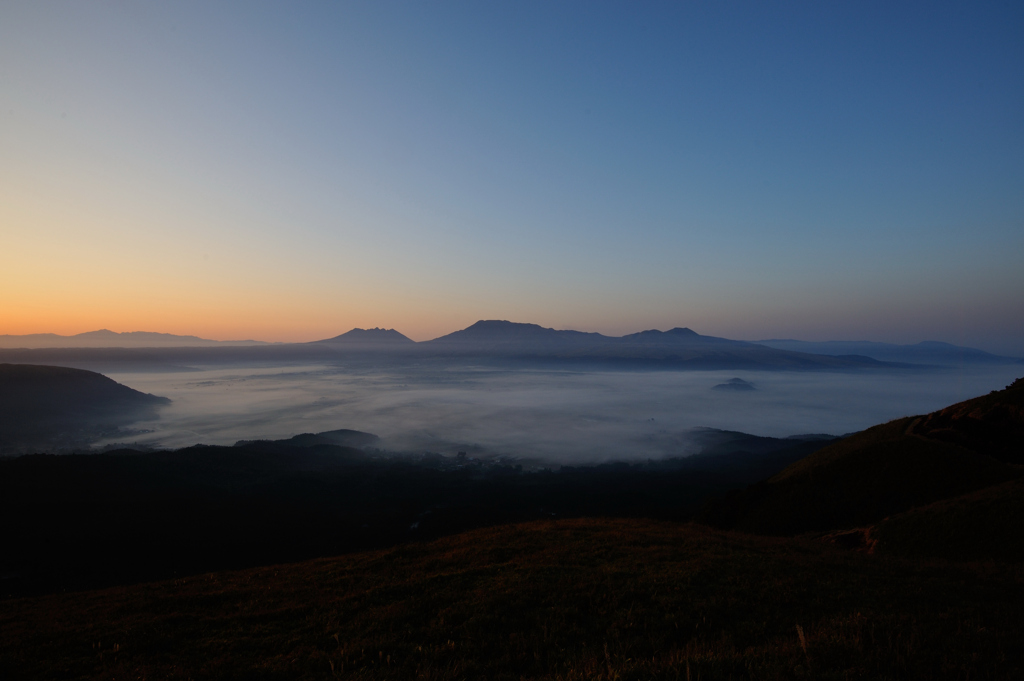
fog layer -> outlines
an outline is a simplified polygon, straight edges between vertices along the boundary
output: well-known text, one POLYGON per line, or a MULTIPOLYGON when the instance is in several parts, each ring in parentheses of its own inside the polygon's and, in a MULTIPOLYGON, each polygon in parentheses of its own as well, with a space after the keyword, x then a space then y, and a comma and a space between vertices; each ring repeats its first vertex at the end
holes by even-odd
POLYGON ((923 413, 1008 385, 1022 370, 1010 365, 952 370, 856 374, 736 371, 621 371, 505 370, 481 366, 437 365, 383 369, 351 364, 275 366, 220 366, 189 373, 110 373, 112 378, 133 388, 174 400, 132 443, 175 448, 195 444, 231 444, 240 439, 282 439, 299 433, 348 428, 379 434, 383 449, 411 452, 433 451, 448 455, 464 450, 475 456, 509 456, 560 463, 646 459, 690 454, 695 450, 687 431, 701 426, 779 437, 809 433, 845 434, 901 416, 923 413), (737 377, 751 383, 755 390, 735 391, 713 389, 737 377))

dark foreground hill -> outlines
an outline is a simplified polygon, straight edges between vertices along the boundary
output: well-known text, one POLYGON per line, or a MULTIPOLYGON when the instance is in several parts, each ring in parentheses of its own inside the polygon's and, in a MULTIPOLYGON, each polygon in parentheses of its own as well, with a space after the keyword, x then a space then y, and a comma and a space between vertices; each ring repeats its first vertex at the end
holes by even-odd
POLYGON ((886 518, 868 530, 868 539, 874 542, 876 550, 883 553, 912 557, 937 557, 955 560, 991 560, 1024 562, 1024 477, 953 498, 947 499, 886 518))
POLYGON ((350 430, 300 435, 288 440, 243 442, 233 447, 196 446, 176 451, 24 456, 0 462, 0 517, 9 518, 0 559, 0 596, 114 585, 224 569, 281 563, 429 539, 480 527, 544 518, 591 516, 648 517, 679 520, 691 518, 709 497, 742 487, 771 475, 828 442, 815 439, 773 439, 703 428, 692 435, 702 453, 684 458, 630 464, 622 463, 526 471, 514 461, 480 461, 470 457, 392 456, 356 448, 374 445, 375 436, 350 430))
POLYGON ((94 372, 72 368, 18 364, 0 364, 0 455, 18 453, 27 450, 58 450, 84 446, 105 434, 116 432, 120 426, 155 416, 157 408, 170 403, 169 399, 139 392, 94 372))
POLYGON ((1024 533, 1024 485, 1014 483, 1024 476, 1024 378, 1003 389, 923 416, 905 418, 883 424, 830 444, 765 481, 707 506, 701 519, 715 526, 762 534, 783 535, 861 528, 867 545, 878 540, 877 549, 907 555, 931 555, 969 559, 1020 559, 1024 533))
POLYGON ((90 592, 0 602, 0 677, 15 679, 567 679, 1017 679, 1024 675, 1024 578, 1017 567, 919 563, 847 552, 818 542, 752 537, 688 525, 636 520, 574 520, 499 527, 383 551, 90 592))

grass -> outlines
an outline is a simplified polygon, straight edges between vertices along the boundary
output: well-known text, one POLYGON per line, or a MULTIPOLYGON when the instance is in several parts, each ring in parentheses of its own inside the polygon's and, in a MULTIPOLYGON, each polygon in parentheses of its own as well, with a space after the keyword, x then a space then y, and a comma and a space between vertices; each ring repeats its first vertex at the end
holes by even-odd
POLYGON ((768 480, 727 496, 706 509, 703 518, 712 525, 760 534, 793 535, 808 532, 819 532, 870 525, 897 513, 1022 477, 1024 467, 1013 465, 948 442, 927 439, 906 433, 916 419, 906 418, 873 427, 827 446, 792 465, 768 480))
POLYGON ((1024 563, 1024 479, 1019 479, 918 508, 887 518, 871 529, 872 538, 876 540, 876 550, 890 554, 911 557, 935 557, 956 560, 996 560, 1024 563))
POLYGON ((819 542, 742 535, 668 522, 586 519, 497 527, 382 551, 96 591, 0 601, 0 678, 79 679, 793 679, 1013 679, 1024 675, 1024 569, 1019 565, 930 563, 844 552, 819 542))

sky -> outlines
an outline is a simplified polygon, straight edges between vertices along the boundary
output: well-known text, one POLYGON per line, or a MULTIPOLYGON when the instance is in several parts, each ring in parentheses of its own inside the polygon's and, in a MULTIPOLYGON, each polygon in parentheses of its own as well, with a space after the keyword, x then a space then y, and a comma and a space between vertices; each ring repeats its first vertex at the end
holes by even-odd
POLYGON ((1024 7, 1021 3, 447 2, 9 2, 0 3, 0 333, 77 333, 101 328, 192 334, 214 339, 315 340, 358 327, 392 327, 420 341, 484 320, 501 319, 614 334, 685 325, 701 333, 744 339, 946 341, 1024 357, 1024 7))

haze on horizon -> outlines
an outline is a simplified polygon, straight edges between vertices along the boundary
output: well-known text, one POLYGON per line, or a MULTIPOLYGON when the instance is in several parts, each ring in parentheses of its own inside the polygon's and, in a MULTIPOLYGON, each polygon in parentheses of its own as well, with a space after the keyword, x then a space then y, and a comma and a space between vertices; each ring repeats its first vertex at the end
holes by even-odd
POLYGON ((684 326, 709 335, 741 339, 944 341, 1018 357, 1024 354, 1024 8, 1017 3, 824 5, 540 3, 490 4, 185 2, 170 4, 7 2, 0 9, 0 301, 0 334, 154 331, 226 340, 310 341, 360 327, 393 327, 417 341, 434 338, 484 319, 503 319, 614 335, 684 326))

